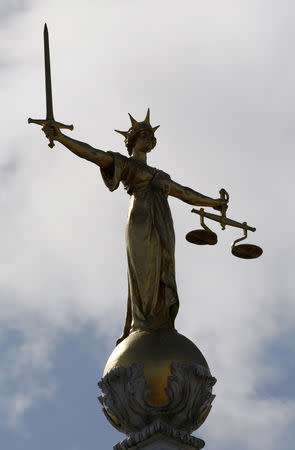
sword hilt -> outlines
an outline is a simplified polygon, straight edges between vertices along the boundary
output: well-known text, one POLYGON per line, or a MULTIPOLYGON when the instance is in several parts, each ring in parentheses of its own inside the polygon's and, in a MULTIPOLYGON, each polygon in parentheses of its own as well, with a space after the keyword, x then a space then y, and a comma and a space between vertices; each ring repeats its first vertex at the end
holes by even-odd
MULTIPOLYGON (((44 120, 40 119, 36 119, 28 118, 28 122, 29 124, 32 123, 37 124, 43 127, 45 126, 49 126, 51 125, 56 127, 60 129, 68 129, 72 131, 74 127, 73 125, 68 125, 58 122, 55 121, 51 119, 46 119, 44 120)), ((55 145, 53 139, 49 138, 49 142, 48 146, 52 149, 55 145)))

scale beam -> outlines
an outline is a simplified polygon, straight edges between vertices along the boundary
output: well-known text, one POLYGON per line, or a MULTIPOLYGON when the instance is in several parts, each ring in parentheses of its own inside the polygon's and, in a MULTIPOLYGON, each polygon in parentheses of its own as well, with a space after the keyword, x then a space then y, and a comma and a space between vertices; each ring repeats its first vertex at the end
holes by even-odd
POLYGON ((246 222, 242 223, 228 218, 224 216, 220 216, 215 214, 206 212, 205 212, 202 207, 200 210, 196 209, 192 209, 191 212, 195 213, 201 216, 201 217, 205 217, 217 222, 221 224, 227 225, 243 229, 254 232, 256 231, 256 228, 248 226, 246 222))

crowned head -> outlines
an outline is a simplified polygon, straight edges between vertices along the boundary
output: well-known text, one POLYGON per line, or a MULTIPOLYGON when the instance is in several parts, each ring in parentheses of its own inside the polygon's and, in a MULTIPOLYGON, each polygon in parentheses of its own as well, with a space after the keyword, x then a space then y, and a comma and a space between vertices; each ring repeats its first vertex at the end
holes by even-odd
POLYGON ((131 155, 134 148, 138 147, 139 150, 147 153, 152 150, 155 146, 157 141, 154 135, 155 132, 160 126, 152 127, 150 123, 150 110, 148 109, 144 121, 140 122, 136 121, 129 113, 129 115, 131 122, 131 126, 128 131, 124 131, 114 130, 124 136, 125 140, 125 144, 127 148, 129 155, 131 155))

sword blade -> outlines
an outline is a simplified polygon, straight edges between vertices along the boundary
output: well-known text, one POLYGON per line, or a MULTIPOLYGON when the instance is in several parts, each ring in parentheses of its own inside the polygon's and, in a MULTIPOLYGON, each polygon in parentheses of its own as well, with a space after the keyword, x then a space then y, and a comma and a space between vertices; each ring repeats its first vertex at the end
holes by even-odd
POLYGON ((51 78, 50 61, 49 44, 49 40, 47 24, 45 24, 44 29, 44 49, 45 71, 45 78, 46 100, 46 120, 54 120, 53 109, 52 95, 51 78))

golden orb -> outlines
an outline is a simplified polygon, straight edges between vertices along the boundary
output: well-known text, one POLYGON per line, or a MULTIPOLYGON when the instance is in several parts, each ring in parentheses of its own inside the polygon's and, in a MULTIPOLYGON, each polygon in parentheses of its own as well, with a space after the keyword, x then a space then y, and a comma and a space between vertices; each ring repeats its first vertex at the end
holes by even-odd
POLYGON ((163 329, 154 331, 134 331, 116 347, 110 356, 105 367, 103 377, 112 369, 117 366, 127 367, 134 363, 141 363, 143 368, 143 373, 146 379, 149 392, 149 402, 154 405, 162 405, 168 402, 168 397, 165 390, 168 384, 168 376, 172 375, 170 368, 172 362, 179 362, 193 364, 198 364, 209 370, 206 360, 196 345, 187 338, 179 333, 163 329))

